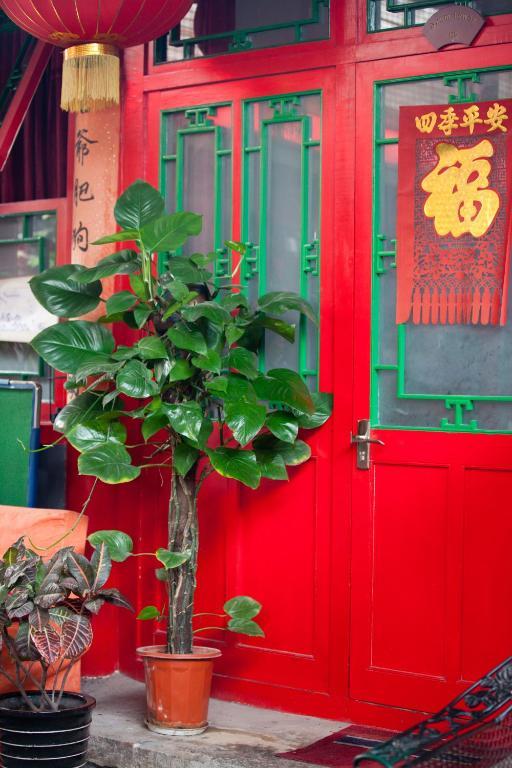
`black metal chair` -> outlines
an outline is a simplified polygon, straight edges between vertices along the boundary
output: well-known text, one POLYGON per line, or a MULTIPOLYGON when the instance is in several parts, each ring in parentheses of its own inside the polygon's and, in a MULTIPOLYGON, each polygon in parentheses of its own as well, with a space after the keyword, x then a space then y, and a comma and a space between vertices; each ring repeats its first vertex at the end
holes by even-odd
POLYGON ((482 678, 440 711, 400 734, 354 758, 354 768, 365 768, 365 762, 377 763, 388 768, 403 768, 420 764, 427 765, 431 768, 446 768, 450 766, 489 768, 496 765, 500 768, 512 768, 512 656, 482 678))

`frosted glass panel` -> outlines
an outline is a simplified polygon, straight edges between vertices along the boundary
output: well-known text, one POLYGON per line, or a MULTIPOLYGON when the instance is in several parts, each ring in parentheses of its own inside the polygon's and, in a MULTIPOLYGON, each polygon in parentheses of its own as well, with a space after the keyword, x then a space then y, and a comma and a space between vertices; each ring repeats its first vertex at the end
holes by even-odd
POLYGON ((203 215, 203 228, 200 235, 189 239, 182 250, 187 253, 217 251, 216 274, 217 279, 230 274, 230 255, 223 244, 232 238, 232 113, 231 105, 219 104, 194 107, 164 114, 162 167, 161 176, 163 191, 169 211, 191 211, 203 215))
POLYGON ((215 138, 212 132, 186 135, 183 140, 184 146, 184 178, 187 182, 184 186, 183 203, 182 209, 203 215, 203 229, 200 235, 190 238, 183 250, 190 253, 199 252, 209 252, 213 246, 212 236, 214 225, 215 191, 215 138))
MULTIPOLYGON (((243 238, 249 247, 242 277, 248 295, 253 302, 260 295, 276 290, 294 291, 307 299, 319 314, 320 251, 321 131, 321 97, 319 93, 278 95, 246 104, 244 113, 244 185, 243 238)), ((274 367, 290 367, 300 372, 313 388, 317 386, 318 370, 318 329, 295 312, 290 312, 282 318, 296 326, 296 337, 294 345, 271 332, 266 333, 264 366, 267 370, 274 367)))
MULTIPOLYGON (((299 293, 301 261, 300 248, 301 222, 301 145, 301 123, 286 123, 268 126, 268 194, 266 240, 265 245, 267 280, 267 291, 287 290, 299 293)), ((297 368, 298 356, 298 338, 293 345, 280 337, 269 333, 267 337, 266 352, 266 363, 268 368, 283 367, 297 368)), ((290 313, 282 318, 292 323, 297 321, 296 313, 290 313)))
POLYGON ((449 103, 450 97, 461 92, 477 102, 512 97, 512 71, 465 73, 461 82, 452 76, 383 85, 377 97, 381 110, 375 149, 376 161, 377 209, 375 213, 374 252, 374 296, 376 325, 373 361, 372 420, 375 425, 414 427, 455 431, 512 431, 512 310, 509 304, 509 317, 505 326, 462 325, 414 325, 411 321, 399 327, 395 323, 396 300, 395 251, 399 141, 398 118, 400 105, 449 103), (383 138, 392 143, 378 143, 383 138))

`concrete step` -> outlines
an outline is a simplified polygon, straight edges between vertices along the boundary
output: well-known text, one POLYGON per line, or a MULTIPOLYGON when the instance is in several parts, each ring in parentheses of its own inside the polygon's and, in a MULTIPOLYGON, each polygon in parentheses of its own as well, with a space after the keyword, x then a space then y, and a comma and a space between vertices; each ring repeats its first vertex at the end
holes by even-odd
POLYGON ((97 705, 92 725, 90 762, 103 768, 211 768, 297 768, 298 763, 276 757, 276 753, 288 751, 309 744, 345 727, 347 723, 284 713, 212 699, 209 713, 210 728, 203 734, 193 737, 161 736, 151 732, 144 726, 145 702, 145 686, 118 673, 108 678, 85 680, 84 690, 97 699, 97 705))

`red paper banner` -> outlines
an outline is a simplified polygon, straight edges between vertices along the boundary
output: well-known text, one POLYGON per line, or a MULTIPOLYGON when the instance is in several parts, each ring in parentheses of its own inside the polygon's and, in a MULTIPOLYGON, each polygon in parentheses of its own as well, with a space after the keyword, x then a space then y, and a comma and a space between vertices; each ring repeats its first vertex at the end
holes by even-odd
POLYGON ((459 323, 504 324, 506 319, 512 166, 512 100, 462 104, 406 107, 400 108, 397 240, 397 323, 407 322, 411 317, 414 323, 434 324, 459 323))

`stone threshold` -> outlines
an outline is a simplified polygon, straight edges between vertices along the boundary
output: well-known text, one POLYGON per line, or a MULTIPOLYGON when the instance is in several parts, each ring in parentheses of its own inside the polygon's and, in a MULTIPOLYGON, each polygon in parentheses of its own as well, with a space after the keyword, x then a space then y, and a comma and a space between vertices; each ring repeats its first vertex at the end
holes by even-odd
POLYGON ((288 751, 309 744, 345 727, 347 723, 285 713, 213 699, 210 704, 209 720, 210 728, 203 734, 193 737, 167 737, 150 732, 143 724, 145 709, 145 686, 118 673, 110 677, 84 680, 83 690, 97 699, 91 734, 90 763, 103 768, 208 768, 298 768, 299 763, 276 757, 276 753, 288 751))

